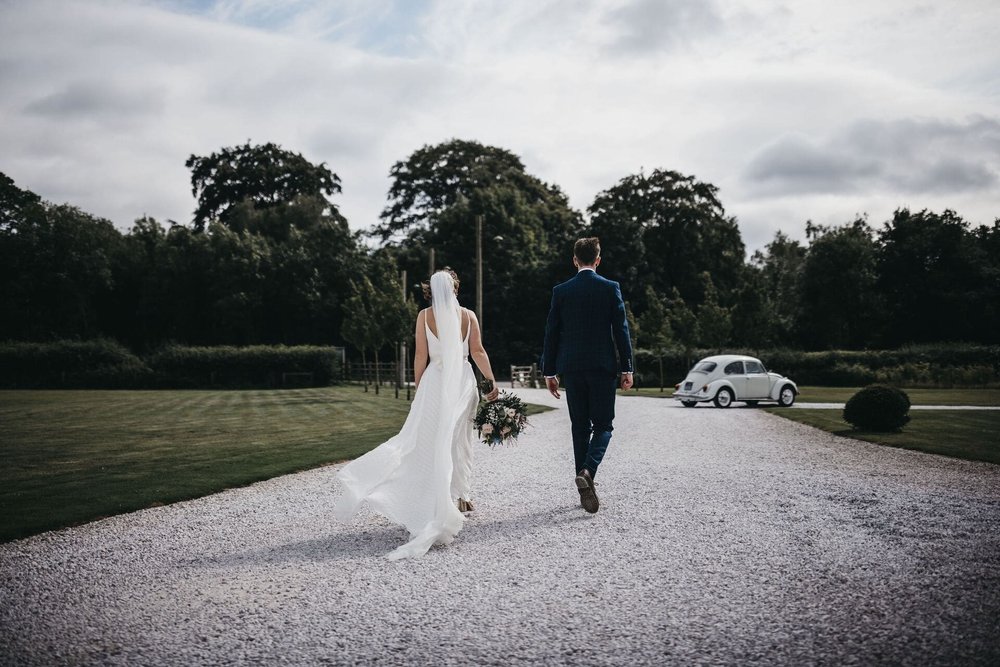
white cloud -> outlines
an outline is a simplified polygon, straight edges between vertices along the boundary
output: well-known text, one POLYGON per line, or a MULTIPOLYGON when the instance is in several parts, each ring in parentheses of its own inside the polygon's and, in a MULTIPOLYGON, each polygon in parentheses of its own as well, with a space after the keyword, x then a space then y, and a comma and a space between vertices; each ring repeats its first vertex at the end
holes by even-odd
POLYGON ((127 227, 139 214, 188 221, 194 206, 184 159, 247 141, 272 141, 327 164, 344 180, 340 208, 358 229, 374 223, 385 202, 389 167, 422 145, 457 137, 498 145, 520 154, 531 172, 564 188, 575 207, 585 210, 597 192, 642 167, 675 169, 719 185, 722 202, 739 219, 749 248, 760 247, 780 228, 798 237, 806 219, 842 223, 867 210, 876 223, 898 206, 953 208, 978 223, 1000 215, 995 142, 1000 105, 995 75, 1000 63, 994 25, 1000 24, 1000 5, 970 1, 951 7, 888 3, 752 2, 517 0, 475 2, 378 0, 329 3, 311 0, 127 3, 108 0, 88 3, 46 1, 0 4, 0 170, 50 200, 69 201, 127 227))
POLYGON ((896 190, 905 194, 957 194, 969 191, 990 192, 997 184, 997 173, 1000 169, 1000 123, 991 119, 977 118, 964 123, 908 119, 889 122, 879 121, 858 121, 818 144, 800 136, 786 136, 769 145, 750 161, 747 168, 747 179, 761 187, 764 195, 804 193, 877 192, 896 190))

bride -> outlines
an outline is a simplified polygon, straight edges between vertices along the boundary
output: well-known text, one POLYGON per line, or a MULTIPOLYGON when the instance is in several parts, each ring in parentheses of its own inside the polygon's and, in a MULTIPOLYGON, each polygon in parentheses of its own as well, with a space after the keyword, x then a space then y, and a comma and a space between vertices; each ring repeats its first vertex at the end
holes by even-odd
POLYGON ((473 428, 472 422, 478 402, 475 377, 468 359, 470 354, 484 377, 493 382, 493 389, 484 397, 491 402, 498 397, 498 391, 475 314, 459 305, 457 298, 458 278, 450 269, 433 273, 430 282, 430 307, 421 311, 416 319, 414 371, 416 393, 406 420, 399 434, 342 468, 336 476, 345 490, 334 510, 341 520, 350 520, 364 501, 375 510, 408 529, 411 540, 387 554, 391 560, 423 556, 433 544, 449 544, 461 529, 465 519, 461 511, 470 511, 473 428))

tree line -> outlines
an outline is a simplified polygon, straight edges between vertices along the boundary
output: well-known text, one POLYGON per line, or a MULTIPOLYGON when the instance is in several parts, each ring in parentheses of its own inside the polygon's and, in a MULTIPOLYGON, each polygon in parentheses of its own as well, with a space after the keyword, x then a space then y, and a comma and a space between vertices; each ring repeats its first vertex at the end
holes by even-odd
POLYGON ((164 345, 345 344, 359 352, 386 353, 392 343, 411 336, 416 305, 423 305, 419 285, 434 267, 450 266, 461 276, 460 302, 475 308, 476 220, 482 221, 484 340, 498 368, 537 360, 552 286, 572 275, 571 246, 579 236, 599 235, 603 247, 602 274, 623 284, 638 347, 649 349, 741 348, 844 349, 889 348, 911 343, 1000 343, 1000 221, 975 227, 954 212, 898 209, 889 220, 874 225, 863 216, 831 227, 805 222, 804 244, 781 232, 748 259, 736 219, 726 213, 715 186, 679 172, 659 169, 627 176, 598 194, 585 214, 572 208, 560 188, 531 175, 513 152, 472 141, 454 140, 421 148, 391 167, 387 204, 376 226, 353 232, 335 203, 342 181, 330 168, 273 144, 235 146, 187 159, 197 208, 189 224, 140 217, 124 234, 107 221, 67 204, 50 204, 0 173, 0 340, 37 341, 107 337, 143 353, 164 345))

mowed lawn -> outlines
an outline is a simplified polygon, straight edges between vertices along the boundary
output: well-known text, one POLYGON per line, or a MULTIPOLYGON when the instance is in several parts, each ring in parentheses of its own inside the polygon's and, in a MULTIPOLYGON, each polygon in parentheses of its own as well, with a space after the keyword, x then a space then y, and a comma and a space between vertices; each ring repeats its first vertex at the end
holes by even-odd
POLYGON ((768 412, 839 435, 895 447, 916 450, 970 460, 1000 464, 1000 410, 913 410, 909 412, 910 420, 899 433, 879 433, 855 430, 843 419, 841 409, 793 409, 767 408, 768 412))
POLYGON ((411 404, 386 390, 379 397, 356 386, 288 390, 208 391, 0 391, 0 542, 120 513, 196 497, 280 475, 357 457, 397 433, 411 404))

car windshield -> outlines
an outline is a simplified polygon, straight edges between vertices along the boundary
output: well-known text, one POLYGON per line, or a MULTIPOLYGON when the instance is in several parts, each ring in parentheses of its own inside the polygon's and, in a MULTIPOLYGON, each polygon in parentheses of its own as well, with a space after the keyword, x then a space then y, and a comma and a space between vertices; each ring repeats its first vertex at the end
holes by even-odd
POLYGON ((691 372, 702 373, 707 374, 713 372, 717 368, 717 364, 714 362, 701 362, 693 368, 691 372))

